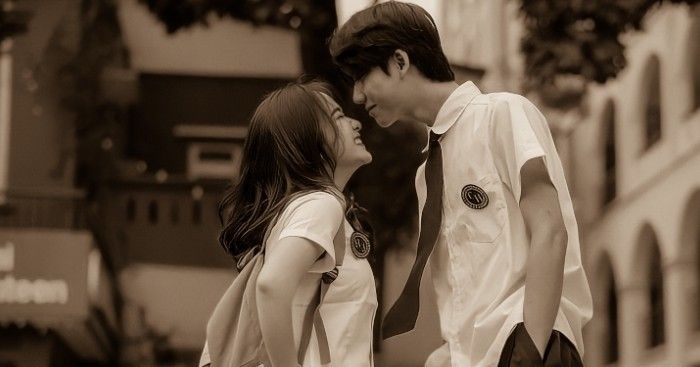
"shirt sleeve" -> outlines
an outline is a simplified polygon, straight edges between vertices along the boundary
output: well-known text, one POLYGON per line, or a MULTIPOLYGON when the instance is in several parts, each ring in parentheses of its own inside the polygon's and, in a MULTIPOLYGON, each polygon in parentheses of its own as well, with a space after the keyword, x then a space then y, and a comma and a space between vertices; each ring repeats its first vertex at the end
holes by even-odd
POLYGON ((494 162, 501 179, 510 189, 519 204, 521 196, 521 170, 525 163, 532 159, 547 156, 541 140, 548 130, 546 119, 533 104, 523 97, 513 95, 508 98, 499 100, 494 103, 491 125, 491 137, 494 162))
POLYGON ((284 226, 279 235, 279 240, 288 237, 298 237, 307 239, 322 248, 324 253, 313 265, 309 272, 320 273, 332 270, 335 266, 334 239, 343 221, 343 209, 338 199, 329 193, 317 192, 300 197, 290 204, 283 214, 284 226))

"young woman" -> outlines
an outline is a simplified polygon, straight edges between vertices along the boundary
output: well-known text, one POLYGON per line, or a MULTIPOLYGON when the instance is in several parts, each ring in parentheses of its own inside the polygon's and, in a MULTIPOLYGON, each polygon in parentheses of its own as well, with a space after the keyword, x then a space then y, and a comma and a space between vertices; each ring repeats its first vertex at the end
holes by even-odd
MULTIPOLYGON (((345 202, 339 194, 356 170, 371 161, 372 157, 363 144, 360 135, 361 123, 345 115, 333 98, 328 86, 319 82, 291 84, 269 94, 258 107, 252 119, 242 158, 240 179, 219 206, 224 227, 219 240, 228 253, 236 257, 267 237, 264 264, 257 281, 257 305, 263 338, 272 366, 296 366, 305 313, 316 294, 323 274, 334 270, 338 256, 344 256, 337 277, 328 288, 320 308, 320 315, 325 325, 332 366, 372 366, 372 326, 377 303, 373 274, 366 258, 368 248, 350 246, 350 239, 363 235, 345 219, 345 202), (344 232, 344 255, 334 251, 334 239, 342 225, 344 232)), ((322 366, 317 337, 314 331, 304 353, 303 366, 322 366)))

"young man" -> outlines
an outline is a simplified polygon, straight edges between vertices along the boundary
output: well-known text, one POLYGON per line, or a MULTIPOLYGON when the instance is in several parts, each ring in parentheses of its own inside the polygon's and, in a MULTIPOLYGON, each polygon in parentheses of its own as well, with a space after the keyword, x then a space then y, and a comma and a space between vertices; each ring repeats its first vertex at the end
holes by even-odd
POLYGON ((383 324, 384 339, 413 329, 419 308, 418 291, 423 268, 430 258, 444 345, 429 356, 426 366, 580 366, 583 352, 582 328, 592 315, 592 300, 581 262, 577 226, 562 167, 544 117, 532 103, 522 96, 506 93, 482 94, 471 81, 458 86, 442 49, 436 27, 430 15, 419 6, 397 2, 386 2, 356 13, 330 40, 330 52, 340 68, 354 79, 353 100, 363 105, 380 126, 387 127, 400 120, 424 123, 429 131, 428 159, 417 171, 416 183, 419 205, 420 232, 417 257, 402 294, 388 313, 383 324))

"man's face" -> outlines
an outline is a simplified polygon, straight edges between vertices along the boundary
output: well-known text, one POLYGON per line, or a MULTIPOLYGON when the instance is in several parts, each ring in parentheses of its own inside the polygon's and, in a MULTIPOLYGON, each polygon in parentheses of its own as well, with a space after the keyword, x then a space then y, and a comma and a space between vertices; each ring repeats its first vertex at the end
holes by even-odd
POLYGON ((355 81, 353 91, 353 101, 357 104, 361 104, 381 127, 388 127, 401 118, 401 111, 404 109, 400 102, 400 93, 401 89, 399 73, 393 70, 390 64, 388 76, 380 67, 374 67, 363 77, 355 81))

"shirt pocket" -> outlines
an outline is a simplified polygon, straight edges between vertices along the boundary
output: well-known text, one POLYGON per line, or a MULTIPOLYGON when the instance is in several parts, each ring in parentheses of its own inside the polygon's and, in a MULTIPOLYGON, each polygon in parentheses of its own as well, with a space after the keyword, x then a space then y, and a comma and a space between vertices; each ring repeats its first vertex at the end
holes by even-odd
POLYGON ((505 225, 506 213, 506 208, 501 187, 501 182, 498 176, 494 175, 489 175, 483 177, 474 183, 468 183, 459 191, 461 205, 456 217, 455 228, 457 232, 456 235, 460 238, 467 238, 470 242, 481 243, 493 243, 501 234, 505 225))

